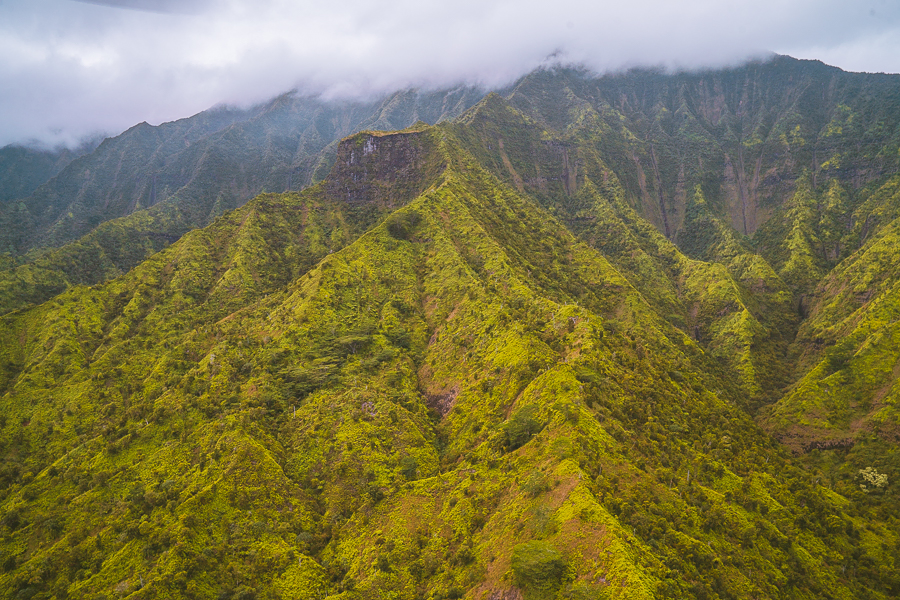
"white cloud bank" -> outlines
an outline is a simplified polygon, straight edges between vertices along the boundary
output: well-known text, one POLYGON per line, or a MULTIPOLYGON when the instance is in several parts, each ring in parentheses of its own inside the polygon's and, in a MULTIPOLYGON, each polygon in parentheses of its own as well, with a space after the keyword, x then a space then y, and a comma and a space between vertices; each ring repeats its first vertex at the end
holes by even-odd
POLYGON ((771 51, 803 58, 816 58, 848 70, 900 72, 900 3, 890 0, 784 0, 675 2, 671 0, 458 0, 451 3, 424 0, 107 0, 0 0, 0 145, 34 139, 47 144, 72 143, 93 132, 117 133, 140 121, 157 123, 190 115, 219 103, 250 105, 293 88, 338 97, 358 96, 413 86, 436 87, 466 82, 492 86, 505 83, 541 64, 550 54, 603 71, 638 65, 663 65, 673 68, 718 67, 771 51))

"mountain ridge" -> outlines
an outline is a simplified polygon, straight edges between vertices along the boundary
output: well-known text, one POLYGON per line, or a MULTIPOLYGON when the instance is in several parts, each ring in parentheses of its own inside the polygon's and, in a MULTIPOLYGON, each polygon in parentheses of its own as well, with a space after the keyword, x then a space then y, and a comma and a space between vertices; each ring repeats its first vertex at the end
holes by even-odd
POLYGON ((662 316, 614 266, 531 199, 480 166, 452 123, 393 134, 362 133, 343 141, 329 180, 296 194, 266 194, 171 245, 122 278, 92 288, 78 287, 44 305, 3 317, 3 337, 26 339, 22 346, 4 343, 5 470, 3 588, 30 596, 109 593, 134 597, 261 597, 354 598, 390 591, 401 597, 473 597, 521 594, 525 597, 781 597, 780 586, 804 596, 889 597, 894 585, 888 566, 896 536, 885 523, 851 511, 846 500, 813 482, 739 406, 740 390, 709 366, 700 345, 662 316), (68 498, 69 515, 57 514, 52 498, 68 498), (359 187, 360 173, 387 178, 359 187), (340 215, 358 208, 355 221, 340 215), (409 172, 423 176, 411 187, 409 172))
POLYGON ((269 598, 351 599, 390 594, 398 598, 891 598, 899 594, 895 391, 896 177, 888 174, 857 189, 838 170, 792 171, 776 221, 747 236, 734 229, 723 190, 729 182, 668 165, 667 152, 717 153, 711 133, 690 147, 656 145, 666 127, 639 139, 624 122, 641 120, 588 93, 597 82, 523 96, 540 79, 575 81, 575 73, 549 70, 524 79, 518 92, 486 95, 458 119, 391 132, 362 131, 339 142, 327 177, 299 192, 266 193, 221 214, 112 280, 73 287, 47 301, 0 316, 0 593, 6 597, 269 598), (679 193, 682 214, 664 208, 679 193))

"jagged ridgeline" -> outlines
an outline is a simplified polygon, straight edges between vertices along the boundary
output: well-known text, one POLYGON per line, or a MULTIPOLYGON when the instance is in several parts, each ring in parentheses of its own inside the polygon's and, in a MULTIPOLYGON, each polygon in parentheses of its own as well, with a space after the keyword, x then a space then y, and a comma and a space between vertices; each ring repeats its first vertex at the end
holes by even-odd
MULTIPOLYGON (((895 177, 868 194, 836 238, 836 244, 854 249, 853 253, 824 275, 811 294, 803 298, 804 310, 808 313, 791 348, 791 358, 797 383, 766 413, 766 425, 796 451, 811 451, 808 457, 823 467, 830 477, 839 481, 858 479, 863 470, 874 465, 880 470, 895 473, 900 465, 896 442, 900 441, 900 416, 897 411, 900 346, 897 338, 900 313, 898 282, 900 260, 898 238, 900 198, 897 193, 900 178, 895 177)), ((819 242, 829 231, 817 234, 807 220, 804 228, 812 242, 819 242)), ((889 511, 896 501, 893 492, 877 503, 882 511, 889 511)), ((815 244, 800 245, 802 255, 816 259, 815 244)))
POLYGON ((106 139, 95 150, 66 164, 63 170, 32 191, 28 185, 66 158, 7 147, 0 152, 0 314, 45 301, 73 285, 91 285, 120 275, 191 230, 206 225, 227 210, 235 209, 262 191, 279 192, 299 190, 326 177, 331 166, 339 139, 363 129, 399 130, 421 120, 432 123, 459 115, 482 97, 483 92, 465 87, 434 92, 404 91, 366 102, 339 102, 288 94, 249 110, 219 108, 155 127, 142 123, 113 138, 106 139))
POLYGON ((730 70, 675 74, 635 72, 598 78, 569 69, 531 73, 492 104, 461 117, 457 135, 485 168, 557 216, 570 230, 606 256, 668 322, 685 332, 742 382, 741 401, 779 439, 823 470, 826 483, 867 508, 890 514, 895 506, 900 474, 898 396, 897 293, 898 168, 899 76, 846 73, 819 63, 780 57, 730 70), (867 485, 863 473, 871 468, 890 475, 882 487, 867 485))
POLYGON ((462 122, 385 134, 362 133, 342 141, 330 176, 301 193, 265 194, 186 236, 117 280, 92 287, 76 287, 42 305, 2 316, 2 519, 0 593, 9 598, 523 598, 891 598, 900 593, 895 557, 900 546, 893 516, 872 514, 857 498, 839 495, 793 462, 744 410, 749 397, 767 389, 763 375, 786 342, 769 329, 778 326, 785 286, 735 238, 722 235, 719 265, 689 258, 641 219, 603 157, 581 156, 581 175, 547 177, 548 186, 567 186, 572 207, 549 212, 545 196, 496 172, 521 173, 512 144, 530 119, 498 97, 489 97, 462 122), (492 125, 503 134, 503 144, 483 134, 492 125), (583 218, 583 227, 567 229, 572 218, 583 218))
MULTIPOLYGON (((725 263, 737 279, 760 281, 777 296, 770 274, 733 259, 750 244, 764 256, 792 292, 808 294, 825 272, 858 247, 858 241, 840 239, 862 191, 897 172, 900 123, 897 76, 849 73, 816 62, 778 57, 725 70, 672 74, 643 70, 600 76, 573 69, 538 70, 499 93, 537 129, 528 136, 494 135, 476 156, 495 175, 559 213, 570 228, 591 225, 582 205, 585 162, 600 158, 606 167, 588 174, 595 186, 607 182, 595 178, 607 170, 615 174, 624 201, 690 258, 725 263)), ((297 190, 322 179, 329 170, 338 139, 361 129, 400 129, 421 120, 431 123, 454 118, 481 99, 483 92, 470 87, 427 93, 406 90, 369 103, 338 103, 287 95, 252 110, 217 109, 158 127, 138 125, 77 160, 25 198, 0 202, 0 253, 0 312, 42 302, 72 285, 97 283, 123 273, 184 234, 263 191, 297 190)), ((14 178, 3 177, 1 199, 8 190, 26 189, 14 178)))

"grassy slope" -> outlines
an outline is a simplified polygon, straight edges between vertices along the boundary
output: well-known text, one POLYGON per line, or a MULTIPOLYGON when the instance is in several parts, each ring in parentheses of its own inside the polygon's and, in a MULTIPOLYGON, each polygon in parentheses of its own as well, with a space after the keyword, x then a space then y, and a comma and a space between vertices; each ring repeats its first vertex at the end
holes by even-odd
POLYGON ((101 224, 90 233, 57 249, 48 249, 32 252, 27 261, 20 264, 10 260, 7 268, 0 272, 0 312, 7 313, 32 305, 37 305, 75 285, 90 285, 117 277, 168 245, 192 228, 188 219, 179 211, 174 203, 165 202, 151 208, 101 224))
POLYGON ((38 187, 55 175, 74 159, 92 150, 97 142, 90 141, 85 143, 74 149, 65 148, 52 150, 32 148, 15 145, 10 145, 0 148, 0 205, 28 196, 38 187))
MULTIPOLYGON (((895 530, 856 514, 852 505, 796 469, 735 403, 722 379, 707 372, 703 349, 654 311, 656 307, 610 262, 527 198, 482 169, 447 126, 416 133, 430 151, 418 198, 361 237, 328 199, 327 184, 297 195, 264 196, 174 244, 122 278, 96 288, 76 288, 50 302, 3 318, 3 566, 1 589, 9 596, 205 597, 478 598, 520 587, 527 597, 887 597, 893 593, 895 530)), ((348 144, 361 152, 374 137, 360 135, 348 144)), ((378 187, 389 199, 393 184, 378 187)))
POLYGON ((898 77, 848 73, 815 61, 800 61, 785 56, 764 62, 750 63, 737 68, 691 73, 665 74, 646 69, 598 77, 568 69, 538 71, 525 77, 508 94, 514 106, 553 130, 571 126, 574 114, 590 106, 607 126, 605 159, 617 175, 638 212, 692 255, 699 250, 680 241, 691 192, 700 185, 714 215, 744 235, 751 235, 794 195, 797 182, 807 173, 815 186, 836 178, 846 189, 856 189, 897 171, 897 122, 898 77))
POLYGON ((822 472, 829 486, 850 498, 867 514, 884 516, 895 514, 900 470, 897 401, 898 356, 896 339, 897 301, 897 178, 868 193, 842 229, 843 234, 836 243, 847 249, 860 248, 835 266, 809 295, 808 316, 801 327, 791 353, 798 380, 764 417, 765 426, 795 451, 806 451, 801 460, 810 468, 822 472), (865 475, 874 472, 884 478, 877 483, 865 475))
MULTIPOLYGON (((816 62, 776 57, 772 61, 712 72, 667 75, 645 70, 597 78, 572 69, 536 70, 506 92, 511 103, 546 129, 558 132, 591 124, 595 152, 619 180, 626 202, 692 258, 706 259, 703 223, 691 218, 696 190, 700 189, 708 216, 742 233, 753 233, 767 223, 778 226, 804 180, 819 188, 834 179, 847 195, 897 170, 897 80, 894 76, 846 73, 816 62)), ((167 208, 114 226, 61 251, 30 256, 21 272, 0 271, 3 312, 46 299, 65 286, 84 281, 97 282, 133 267, 146 253, 125 257, 119 237, 152 252, 262 190, 296 189, 322 178, 333 155, 334 140, 358 128, 395 129, 422 119, 431 122, 458 115, 481 96, 478 91, 467 88, 427 94, 406 91, 367 105, 332 106, 308 99, 284 96, 248 115, 225 111, 211 111, 157 128, 140 125, 77 162, 20 206, 0 210, 5 236, 0 245, 14 254, 45 244, 56 246, 93 230, 102 221, 162 202, 167 208), (102 268, 86 269, 82 266, 98 256, 102 268), (147 232, 148 219, 157 223, 147 232)), ((566 185, 580 186, 578 156, 566 157, 566 185)), ((828 257, 838 250, 825 233, 816 252, 828 257)), ((823 216, 824 227, 847 215, 838 210, 823 216)), ((536 182, 553 186, 554 174, 536 173, 536 182)))
POLYGON ((864 240, 860 248, 842 261, 826 275, 810 295, 809 313, 792 348, 798 381, 771 410, 766 419, 766 426, 796 450, 813 450, 808 457, 811 463, 819 465, 845 493, 860 493, 860 470, 869 467, 888 474, 888 484, 884 489, 869 490, 866 501, 882 511, 890 510, 896 495, 900 458, 897 447, 900 418, 896 408, 899 354, 897 339, 898 256, 897 183, 895 179, 876 190, 854 211, 853 218, 838 244, 853 248, 864 240))
POLYGON ((706 262, 689 258, 631 208, 627 191, 601 156, 610 153, 609 127, 590 106, 582 106, 564 131, 547 131, 494 94, 456 127, 470 150, 498 176, 556 214, 578 236, 602 252, 665 318, 700 343, 709 354, 729 365, 747 400, 774 397, 786 381, 784 358, 791 332, 797 327, 789 289, 763 258, 747 249, 732 230, 711 214, 699 186, 692 194, 687 217, 695 243, 704 243, 706 262))
POLYGON ((468 143, 491 170, 550 209, 584 240, 601 250, 662 314, 735 372, 753 409, 778 401, 765 423, 796 451, 823 446, 849 447, 860 442, 859 455, 844 464, 838 454, 834 459, 846 493, 858 492, 859 468, 875 465, 897 480, 897 419, 892 408, 896 358, 892 339, 893 232, 878 233, 897 217, 895 165, 896 134, 889 108, 896 100, 896 80, 860 76, 784 58, 725 72, 675 76, 641 72, 595 79, 568 70, 537 72, 520 81, 507 97, 522 113, 512 117, 499 107, 484 122, 467 124, 480 129, 480 139, 468 143), (741 186, 759 219, 752 239, 735 233, 735 194, 741 186), (659 206, 666 206, 674 249, 658 232, 667 230, 659 206), (741 155, 747 167, 741 175, 735 157, 741 155), (655 227, 634 215, 635 210, 650 219, 655 227))
POLYGON ((482 94, 471 87, 452 90, 425 93, 409 90, 367 103, 327 103, 314 99, 285 95, 251 111, 213 110, 160 126, 138 125, 69 165, 64 171, 18 203, 0 206, 0 278, 0 314, 45 301, 73 285, 99 283, 125 272, 193 228, 204 226, 219 215, 240 205, 261 191, 297 190, 323 179, 336 157, 339 139, 362 129, 397 130, 423 119, 433 123, 457 115, 473 104, 482 94))

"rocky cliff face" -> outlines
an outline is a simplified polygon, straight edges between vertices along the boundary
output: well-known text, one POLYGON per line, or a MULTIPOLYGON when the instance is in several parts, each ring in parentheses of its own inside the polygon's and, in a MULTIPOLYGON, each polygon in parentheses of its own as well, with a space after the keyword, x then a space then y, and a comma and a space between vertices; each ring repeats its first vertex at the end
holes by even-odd
POLYGON ((877 493, 864 492, 852 476, 839 476, 826 488, 819 473, 800 468, 755 422, 745 405, 773 322, 762 319, 765 303, 778 304, 778 278, 724 234, 717 238, 719 263, 690 260, 633 210, 612 169, 552 140, 514 109, 497 97, 480 104, 464 122, 383 135, 364 132, 342 142, 328 180, 298 193, 266 194, 190 233, 117 280, 74 288, 46 303, 0 318, 0 597, 265 598, 356 600, 389 594, 397 598, 584 598, 895 597, 900 593, 893 512, 870 510, 897 489, 881 463, 866 473, 877 493), (672 310, 695 306, 703 333, 694 340, 672 310), (546 163, 522 159, 532 140, 546 150, 546 163), (575 156, 582 157, 574 188, 563 169, 575 156), (584 219, 577 232, 566 227, 571 215, 584 219), (545 173, 545 193, 532 170, 545 173))
POLYGON ((847 73, 817 62, 777 57, 768 61, 720 71, 673 74, 645 71, 597 77, 571 70, 545 71, 528 76, 507 92, 510 101, 524 113, 561 132, 573 124, 594 121, 605 134, 598 144, 603 156, 633 196, 639 211, 673 241, 684 229, 694 187, 701 186, 715 213, 742 235, 752 235, 794 194, 797 179, 807 172, 815 185, 833 178, 854 191, 897 170, 898 126, 900 118, 892 107, 900 84, 897 76, 847 73))
POLYGON ((329 196, 352 205, 363 203, 374 203, 387 208, 398 208, 424 191, 424 186, 432 184, 436 176, 446 165, 437 155, 431 136, 420 131, 386 133, 364 132, 342 141, 338 147, 333 168, 325 185, 326 190, 329 196))
POLYGON ((236 208, 261 191, 296 191, 326 176, 337 140, 362 129, 402 129, 423 118, 432 122, 456 116, 476 102, 481 93, 471 88, 458 89, 424 93, 413 91, 398 92, 387 97, 361 103, 329 102, 288 94, 251 110, 213 109, 192 117, 154 127, 143 123, 118 136, 104 141, 96 150, 67 166, 63 171, 21 201, 15 208, 0 207, 0 251, 22 254, 33 248, 58 246, 92 231, 97 225, 164 202, 181 211, 193 227, 202 226, 224 211, 236 208))

